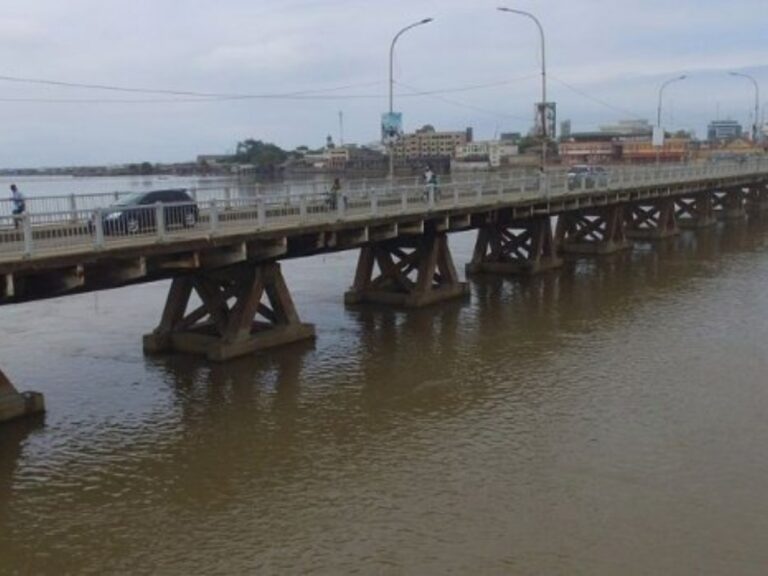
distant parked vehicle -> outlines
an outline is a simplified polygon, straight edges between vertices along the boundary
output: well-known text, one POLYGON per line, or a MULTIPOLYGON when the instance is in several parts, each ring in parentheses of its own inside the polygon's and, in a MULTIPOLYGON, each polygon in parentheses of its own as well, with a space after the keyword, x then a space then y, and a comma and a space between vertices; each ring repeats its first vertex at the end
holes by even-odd
POLYGON ((106 235, 128 235, 155 230, 157 226, 155 207, 158 203, 164 205, 163 210, 165 228, 184 227, 195 227, 199 217, 199 210, 195 201, 188 193, 186 189, 167 189, 135 193, 124 198, 103 211, 102 221, 103 230, 106 235))
POLYGON ((574 165, 568 171, 568 185, 569 189, 603 187, 608 185, 608 173, 602 166, 580 165, 574 165))

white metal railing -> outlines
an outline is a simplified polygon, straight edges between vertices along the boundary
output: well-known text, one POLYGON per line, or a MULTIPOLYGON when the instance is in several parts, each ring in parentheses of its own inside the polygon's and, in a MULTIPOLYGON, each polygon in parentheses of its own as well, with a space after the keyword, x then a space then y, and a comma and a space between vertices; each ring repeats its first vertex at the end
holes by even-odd
POLYGON ((768 176, 768 158, 759 157, 739 163, 612 168, 607 172, 577 179, 563 169, 554 169, 543 174, 533 171, 486 174, 469 179, 463 178, 445 179, 437 185, 426 185, 415 178, 392 182, 381 180, 348 187, 335 196, 328 191, 282 196, 236 197, 224 188, 205 197, 199 193, 195 203, 159 204, 144 206, 112 206, 98 204, 82 208, 76 203, 64 210, 35 212, 30 210, 20 216, 0 214, 0 261, 70 253, 76 251, 98 251, 121 246, 142 245, 279 228, 299 227, 312 223, 324 223, 410 213, 419 214, 432 210, 538 199, 555 199, 579 193, 630 189, 643 185, 661 185, 739 176, 768 176))

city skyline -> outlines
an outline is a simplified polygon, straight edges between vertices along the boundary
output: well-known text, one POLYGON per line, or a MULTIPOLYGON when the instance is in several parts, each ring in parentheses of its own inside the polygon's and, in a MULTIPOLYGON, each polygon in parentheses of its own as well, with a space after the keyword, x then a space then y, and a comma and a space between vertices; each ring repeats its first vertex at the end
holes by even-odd
MULTIPOLYGON (((391 36, 402 26, 423 17, 434 17, 436 22, 401 39, 395 56, 396 110, 403 112, 407 132, 429 123, 446 130, 473 126, 479 139, 502 132, 527 130, 533 122, 534 102, 539 99, 539 50, 534 26, 522 19, 496 13, 497 2, 479 2, 471 7, 452 1, 391 2, 388 6, 348 1, 225 3, 215 11, 200 2, 190 3, 182 13, 169 2, 118 9, 83 0, 60 6, 44 0, 36 0, 20 8, 0 4, 0 44, 8 58, 0 73, 5 78, 0 117, 5 130, 0 146, 0 166, 9 167, 102 164, 143 161, 171 162, 192 158, 201 153, 227 153, 240 140, 253 136, 289 148, 319 145, 329 133, 338 141, 338 111, 345 112, 345 140, 366 143, 378 138, 380 113, 386 109, 386 54, 391 36), (309 99, 253 98, 199 101, 181 96, 134 94, 8 81, 9 77, 236 95, 271 94, 316 91, 309 99)), ((735 2, 726 13, 714 2, 680 2, 673 8, 659 2, 628 2, 619 7, 604 1, 580 3, 522 1, 508 4, 537 13, 547 33, 550 99, 558 103, 558 120, 571 119, 574 132, 589 129, 623 118, 654 118, 659 82, 682 72, 690 77, 665 93, 663 124, 669 129, 692 129, 702 138, 710 120, 732 118, 749 127, 755 104, 751 85, 743 79, 728 77, 729 69, 752 74, 763 84, 768 76, 768 51, 758 43, 760 26, 750 15, 757 2, 735 2)))

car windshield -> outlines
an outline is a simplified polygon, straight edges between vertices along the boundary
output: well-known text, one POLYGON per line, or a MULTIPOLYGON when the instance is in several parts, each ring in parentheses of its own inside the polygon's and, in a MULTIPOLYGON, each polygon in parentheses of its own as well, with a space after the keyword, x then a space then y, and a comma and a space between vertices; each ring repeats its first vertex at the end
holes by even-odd
POLYGON ((142 199, 145 197, 146 193, 132 193, 120 199, 113 206, 129 206, 136 205, 140 204, 142 199))

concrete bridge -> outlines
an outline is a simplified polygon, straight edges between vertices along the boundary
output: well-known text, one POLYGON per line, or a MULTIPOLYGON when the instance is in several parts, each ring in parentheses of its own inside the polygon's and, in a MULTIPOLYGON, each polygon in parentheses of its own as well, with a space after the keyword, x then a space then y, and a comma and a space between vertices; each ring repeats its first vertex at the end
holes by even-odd
MULTIPOLYGON (((0 305, 172 278, 165 307, 155 330, 143 337, 146 354, 173 352, 203 354, 214 362, 315 337, 315 327, 301 321, 279 266, 279 260, 343 250, 359 249, 358 267, 344 301, 349 305, 371 303, 414 308, 468 295, 468 286, 460 280, 449 248, 448 235, 455 231, 479 230, 473 257, 466 267, 467 274, 535 274, 558 268, 565 254, 603 255, 631 248, 633 240, 659 240, 678 234, 679 228, 712 226, 718 218, 737 219, 768 210, 768 159, 760 157, 737 163, 612 168, 602 181, 569 181, 567 172, 485 174, 464 182, 445 182, 437 188, 410 183, 381 183, 334 198, 316 193, 274 198, 234 198, 229 194, 196 202, 197 216, 193 223, 174 217, 175 211, 189 211, 190 204, 131 207, 137 226, 110 227, 110 218, 127 209, 116 207, 78 209, 69 198, 69 209, 28 213, 19 221, 0 215, 0 305)), ((0 421, 43 410, 43 397, 34 393, 19 394, 0 371, 0 421)))

